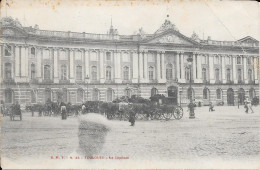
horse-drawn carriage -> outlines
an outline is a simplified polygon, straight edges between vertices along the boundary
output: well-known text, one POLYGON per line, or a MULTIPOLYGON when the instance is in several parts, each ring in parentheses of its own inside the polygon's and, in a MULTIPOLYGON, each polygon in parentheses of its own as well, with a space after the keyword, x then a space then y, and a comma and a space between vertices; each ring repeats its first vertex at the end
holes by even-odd
POLYGON ((10 115, 10 120, 13 121, 15 120, 15 117, 19 117, 21 122, 22 118, 22 113, 20 107, 20 105, 16 104, 11 106, 10 105, 10 110, 9 117, 10 115))
POLYGON ((144 103, 138 103, 140 102, 135 103, 130 100, 124 98, 119 101, 120 102, 114 103, 106 103, 101 106, 107 108, 105 109, 104 109, 108 119, 128 120, 131 114, 134 114, 136 119, 146 119, 156 120, 163 119, 168 120, 172 118, 172 117, 177 120, 181 119, 183 116, 183 111, 182 107, 178 105, 174 105, 170 103, 165 99, 161 101, 157 100, 147 101, 149 100, 142 102, 144 103))

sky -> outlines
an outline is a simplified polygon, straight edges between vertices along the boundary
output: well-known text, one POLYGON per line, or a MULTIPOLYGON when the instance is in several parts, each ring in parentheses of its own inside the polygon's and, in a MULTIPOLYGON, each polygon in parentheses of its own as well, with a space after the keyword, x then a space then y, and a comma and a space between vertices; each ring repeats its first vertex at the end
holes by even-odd
POLYGON ((11 16, 18 19, 23 26, 33 26, 38 23, 40 29, 47 30, 82 32, 91 33, 106 34, 111 24, 111 17, 114 28, 118 29, 119 34, 124 35, 134 34, 138 29, 142 27, 145 33, 152 34, 163 24, 168 14, 170 22, 174 23, 181 33, 189 37, 192 35, 193 31, 197 33, 201 39, 206 39, 209 35, 213 40, 234 41, 249 36, 260 40, 260 16, 259 3, 252 1, 225 1, 203 0, 178 1, 162 0, 145 0, 141 1, 131 0, 116 1, 112 0, 96 0, 98 1, 86 0, 8 0, 9 7, 3 0, 1 3, 1 17, 7 16, 11 16))

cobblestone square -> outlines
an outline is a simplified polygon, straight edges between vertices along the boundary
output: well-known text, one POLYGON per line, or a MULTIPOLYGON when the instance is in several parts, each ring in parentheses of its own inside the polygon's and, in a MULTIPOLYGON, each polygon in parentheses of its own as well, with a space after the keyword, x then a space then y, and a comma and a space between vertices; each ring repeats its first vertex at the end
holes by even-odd
MULTIPOLYGON (((137 121, 134 127, 129 126, 129 122, 125 121, 111 121, 111 130, 108 132, 104 142, 100 144, 101 152, 96 155, 106 158, 112 157, 127 157, 129 160, 121 160, 121 162, 134 161, 143 161, 158 162, 163 161, 182 162, 211 159, 211 160, 234 161, 239 161, 255 163, 259 160, 260 146, 260 138, 259 134, 260 128, 260 107, 254 107, 255 114, 246 114, 243 107, 238 108, 234 106, 230 107, 216 107, 216 112, 208 112, 208 107, 196 108, 196 119, 188 119, 187 108, 184 108, 185 114, 181 120, 166 120, 137 121)), ((75 153, 78 146, 78 126, 79 122, 77 117, 72 117, 63 122, 60 117, 31 117, 31 113, 23 113, 23 121, 10 121, 8 117, 2 117, 2 123, 1 127, 2 135, 2 160, 6 158, 13 163, 24 163, 33 160, 29 165, 33 167, 33 162, 40 166, 39 162, 43 163, 42 160, 51 161, 51 157, 59 157, 55 162, 59 162, 59 167, 64 163, 70 162, 70 160, 61 160, 61 156, 67 157, 72 154, 80 156, 75 153)), ((82 160, 72 160, 84 163, 90 161, 81 159, 82 160)), ((92 160, 98 164, 105 160, 92 160)), ((100 141, 91 141, 95 143, 100 141)))

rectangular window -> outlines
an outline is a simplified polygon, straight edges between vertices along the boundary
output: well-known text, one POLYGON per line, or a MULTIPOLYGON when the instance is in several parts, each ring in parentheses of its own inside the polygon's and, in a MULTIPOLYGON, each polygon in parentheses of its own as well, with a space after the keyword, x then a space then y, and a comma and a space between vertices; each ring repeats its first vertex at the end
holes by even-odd
POLYGON ((93 61, 98 61, 98 57, 97 59, 98 55, 97 57, 97 52, 94 51, 90 53, 90 60, 93 61))
POLYGON ((111 61, 111 52, 106 52, 106 59, 107 61, 111 61))
POLYGON ((77 66, 76 69, 76 79, 78 80, 82 80, 82 66, 77 66))

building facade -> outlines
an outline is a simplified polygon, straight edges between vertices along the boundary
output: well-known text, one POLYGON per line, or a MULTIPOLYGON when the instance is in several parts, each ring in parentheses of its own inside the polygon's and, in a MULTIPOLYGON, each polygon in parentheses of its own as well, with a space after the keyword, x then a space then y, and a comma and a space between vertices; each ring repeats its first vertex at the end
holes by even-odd
POLYGON ((226 105, 234 105, 240 98, 240 102, 246 97, 252 98, 259 95, 259 41, 249 36, 237 41, 214 41, 209 38, 201 41, 195 33, 190 37, 181 34, 175 26, 167 19, 154 34, 145 34, 141 31, 135 35, 119 35, 116 29, 111 26, 107 34, 97 34, 40 30, 38 26, 30 27, 23 27, 18 20, 7 17, 1 19, 0 76, 1 88, 0 98, 6 103, 13 103, 17 101, 23 104, 45 103, 46 100, 69 102, 79 104, 85 101, 92 100, 111 101, 118 97, 136 95, 149 99, 153 94, 163 94, 173 103, 187 103, 190 97, 197 99, 206 104, 210 101, 214 103, 222 102, 226 105), (194 59, 189 66, 188 57, 194 59), (190 89, 190 79, 192 85, 190 89), (189 95, 190 90, 192 95, 189 95))

